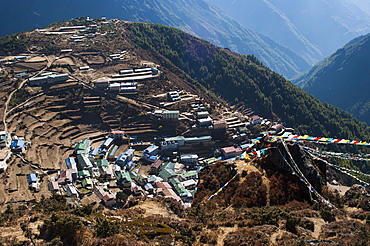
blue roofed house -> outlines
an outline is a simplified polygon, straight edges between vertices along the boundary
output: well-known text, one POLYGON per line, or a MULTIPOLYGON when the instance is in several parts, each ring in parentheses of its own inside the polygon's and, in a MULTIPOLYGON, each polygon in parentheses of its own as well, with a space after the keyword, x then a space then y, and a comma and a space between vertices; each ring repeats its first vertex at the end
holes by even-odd
POLYGON ((197 163, 198 159, 198 155, 194 154, 190 154, 186 155, 181 155, 180 158, 181 162, 186 164, 195 165, 197 163))
POLYGON ((75 158, 71 157, 69 157, 65 159, 65 162, 68 169, 76 169, 77 171, 77 164, 75 160, 75 158))
POLYGON ((124 153, 119 156, 116 161, 117 165, 121 166, 121 167, 126 165, 127 163, 133 159, 134 153, 135 150, 133 149, 127 149, 124 153))
POLYGON ((32 183, 33 182, 38 182, 37 173, 32 173, 28 175, 28 182, 32 183))
POLYGON ((150 146, 144 150, 144 153, 148 154, 149 156, 153 156, 158 154, 159 152, 159 147, 155 145, 152 145, 150 146))
POLYGON ((28 178, 28 181, 31 189, 35 191, 39 191, 40 187, 40 185, 39 180, 37 176, 38 176, 38 173, 37 172, 29 174, 27 178, 28 178))
POLYGON ((20 139, 20 140, 13 141, 11 144, 11 148, 12 152, 16 152, 17 153, 21 152, 22 153, 24 152, 26 148, 26 144, 25 141, 20 139))
POLYGON ((102 144, 101 147, 104 148, 108 148, 112 145, 114 138, 112 137, 107 138, 102 144))
POLYGON ((154 188, 152 184, 150 183, 148 183, 144 185, 144 189, 150 193, 154 193, 154 188))

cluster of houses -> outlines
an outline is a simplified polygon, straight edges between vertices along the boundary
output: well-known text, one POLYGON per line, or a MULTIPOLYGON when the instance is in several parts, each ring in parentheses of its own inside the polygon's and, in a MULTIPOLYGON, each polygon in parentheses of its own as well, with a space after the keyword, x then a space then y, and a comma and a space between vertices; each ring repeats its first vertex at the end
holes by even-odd
MULTIPOLYGON (((68 26, 64 26, 60 27, 57 29, 37 29, 37 31, 46 35, 71 35, 70 40, 74 42, 82 42, 87 38, 92 38, 99 34, 95 31, 101 27, 96 24, 90 24, 90 25, 68 26)), ((112 23, 112 21, 104 21, 102 17, 101 22, 99 23, 103 25, 112 23)), ((95 19, 90 18, 86 18, 86 21, 91 22, 95 19)))
POLYGON ((198 159, 196 155, 187 155, 181 156, 181 162, 173 162, 160 159, 161 150, 159 146, 150 145, 138 155, 134 149, 129 148, 118 156, 114 155, 125 134, 121 131, 112 131, 107 139, 97 148, 91 149, 91 143, 89 139, 85 139, 76 144, 73 155, 65 160, 66 165, 66 169, 60 170, 58 176, 51 181, 48 185, 49 191, 73 197, 78 197, 83 193, 93 192, 99 197, 106 206, 114 206, 115 202, 115 193, 109 192, 110 188, 121 188, 125 193, 137 196, 141 196, 145 195, 150 196, 168 196, 182 202, 191 202, 194 194, 197 182, 197 170, 188 170, 183 162, 196 168, 195 164, 198 159), (145 175, 139 174, 139 169, 135 168, 138 163, 143 164, 150 165, 150 168, 145 175))
MULTIPOLYGON (((255 151, 254 146, 258 139, 248 140, 247 135, 243 130, 250 126, 263 124, 270 134, 281 134, 285 129, 283 125, 271 122, 258 116, 251 117, 245 122, 245 118, 235 117, 219 120, 213 120, 203 104, 194 105, 194 118, 200 128, 206 126, 208 132, 216 131, 226 133, 233 129, 240 129, 234 134, 232 139, 242 139, 239 144, 229 144, 225 143, 219 148, 218 141, 212 135, 180 136, 158 138, 155 144, 149 142, 143 151, 142 146, 130 145, 123 153, 117 153, 123 140, 128 138, 123 131, 112 131, 99 148, 90 149, 91 143, 89 139, 84 139, 75 146, 73 156, 66 159, 66 169, 59 172, 59 176, 49 184, 50 191, 62 193, 71 196, 78 197, 83 193, 93 192, 106 206, 110 207, 116 204, 115 194, 111 189, 118 188, 130 196, 161 196, 172 197, 188 207, 192 202, 198 181, 198 172, 205 166, 220 160, 232 160, 246 158, 246 154, 255 151), (150 169, 142 169, 150 165, 150 169)), ((176 110, 157 110, 153 113, 165 120, 179 120, 180 112, 176 110)), ((170 93, 168 97, 177 95, 170 93)), ((127 70, 120 73, 129 73, 127 70)))
MULTIPOLYGON (((48 188, 51 192, 77 198, 94 193, 106 207, 113 207, 116 203, 116 195, 115 191, 120 190, 131 196, 158 196, 171 197, 186 206, 190 206, 195 194, 198 181, 198 172, 205 166, 220 160, 233 160, 237 158, 242 158, 253 149, 256 140, 247 140, 247 127, 255 125, 264 125, 270 134, 281 134, 286 130, 283 125, 272 123, 258 116, 247 118, 234 117, 218 120, 212 118, 205 105, 198 101, 190 106, 193 113, 191 117, 196 124, 192 128, 204 129, 207 134, 196 134, 189 136, 175 136, 162 138, 154 144, 148 144, 144 150, 139 146, 130 145, 123 153, 117 153, 128 137, 123 131, 112 131, 98 148, 91 148, 91 139, 84 139, 75 145, 73 154, 65 160, 65 168, 59 170, 58 175, 50 180, 48 188), (232 133, 233 143, 229 142, 218 145, 219 139, 215 138, 214 132, 228 133, 232 133), (233 132, 233 128, 238 130, 233 132)), ((119 70, 108 78, 99 79, 93 82, 96 88, 118 92, 137 92, 138 82, 157 77, 162 73, 154 66, 119 70)), ((71 26, 61 27, 57 30, 38 30, 48 35, 61 34, 70 34, 70 42, 80 42, 97 34, 91 31, 96 29, 98 25, 92 24, 88 26, 71 26)), ((29 79, 29 85, 34 86, 67 81, 70 75, 48 72, 29 79)), ((154 115, 165 121, 179 121, 181 114, 179 110, 155 110, 154 115)), ((13 139, 10 145, 11 151, 15 153, 23 153, 27 147, 27 142, 23 139, 13 139)), ((170 91, 164 94, 169 106, 183 100, 181 91, 170 91)), ((38 172, 28 174, 28 181, 31 189, 38 191, 40 186, 38 172)), ((125 59, 127 52, 123 51, 109 56, 112 61, 125 59)), ((72 52, 72 49, 64 49, 61 53, 72 52)), ((4 141, 0 132, 0 148, 4 141)), ((89 70, 88 66, 79 68, 81 70, 89 70)), ((27 57, 19 57, 15 60, 27 59, 27 57)), ((166 108, 164 103, 158 105, 166 108)), ((0 63, 7 62, 3 58, 0 63)), ((88 104, 91 100, 85 100, 88 104)))
POLYGON ((171 197, 186 206, 190 206, 195 194, 198 181, 198 173, 203 167, 219 160, 233 160, 237 158, 244 158, 245 154, 253 151, 253 147, 258 138, 247 143, 237 146, 228 146, 221 148, 216 147, 216 141, 210 136, 187 137, 179 136, 163 138, 158 145, 152 144, 148 146, 143 150, 127 149, 122 153, 116 154, 123 138, 127 137, 123 131, 112 131, 98 148, 91 148, 91 141, 86 138, 75 145, 73 155, 65 160, 66 169, 60 170, 58 176, 51 181, 48 186, 50 191, 73 197, 78 197, 82 194, 94 193, 108 208, 116 204, 116 194, 110 190, 118 188, 130 196, 158 196, 171 197), (208 150, 208 158, 201 158, 196 153, 199 149, 208 150), (144 172, 141 170, 146 167, 144 172))
POLYGON ((94 81, 95 87, 107 90, 119 92, 137 92, 137 86, 138 82, 143 81, 157 77, 160 73, 159 69, 152 67, 140 67, 142 68, 137 68, 121 70, 118 71, 118 74, 111 75, 111 78, 107 79, 105 78, 94 81))

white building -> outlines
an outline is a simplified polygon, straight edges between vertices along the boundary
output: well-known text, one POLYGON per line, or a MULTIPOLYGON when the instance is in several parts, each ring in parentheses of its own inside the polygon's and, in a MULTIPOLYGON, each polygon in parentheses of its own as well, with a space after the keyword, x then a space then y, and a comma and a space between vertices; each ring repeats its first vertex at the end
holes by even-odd
POLYGON ((179 118, 180 112, 178 110, 174 110, 172 111, 163 111, 163 120, 178 120, 179 118))

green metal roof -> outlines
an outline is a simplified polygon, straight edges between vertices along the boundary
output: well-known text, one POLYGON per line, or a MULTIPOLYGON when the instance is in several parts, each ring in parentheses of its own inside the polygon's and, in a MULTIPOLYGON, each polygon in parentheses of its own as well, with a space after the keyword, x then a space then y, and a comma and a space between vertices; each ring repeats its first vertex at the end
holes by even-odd
POLYGON ((159 176, 165 179, 167 179, 173 176, 177 176, 178 174, 172 170, 170 169, 165 169, 159 172, 159 176))
POLYGON ((108 160, 104 159, 99 159, 96 161, 98 166, 100 167, 101 166, 108 166, 109 164, 108 160))
POLYGON ((86 178, 82 180, 82 186, 84 187, 88 186, 92 186, 93 184, 93 182, 91 178, 86 178))
POLYGON ((191 171, 189 172, 185 173, 184 172, 183 177, 187 178, 186 177, 196 176, 197 174, 197 172, 195 171, 191 171))
POLYGON ((75 151, 82 150, 87 150, 90 145, 90 139, 84 139, 82 140, 76 145, 74 149, 75 151))
POLYGON ((175 190, 177 194, 181 197, 182 196, 186 196, 190 193, 189 192, 181 183, 177 178, 174 178, 169 181, 172 186, 175 190))
POLYGON ((78 172, 78 176, 83 177, 91 177, 91 175, 89 171, 87 170, 83 170, 78 172))

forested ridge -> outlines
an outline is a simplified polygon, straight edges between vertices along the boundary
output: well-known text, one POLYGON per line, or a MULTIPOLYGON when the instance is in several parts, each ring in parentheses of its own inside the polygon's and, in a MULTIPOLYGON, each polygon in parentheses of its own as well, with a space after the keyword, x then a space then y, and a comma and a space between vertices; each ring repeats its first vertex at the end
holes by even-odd
POLYGON ((127 29, 131 32, 130 37, 137 46, 152 53, 157 53, 164 57, 193 78, 199 81, 202 85, 218 94, 231 103, 243 102, 254 109, 264 117, 271 118, 276 115, 288 126, 296 128, 299 133, 317 136, 328 136, 336 138, 358 139, 365 141, 369 139, 369 129, 367 125, 354 118, 349 114, 340 109, 326 103, 321 102, 313 96, 302 90, 261 64, 254 56, 249 55, 245 56, 233 53, 226 49, 218 48, 209 43, 178 30, 160 25, 137 23, 125 24, 127 29))
POLYGON ((304 74, 291 81, 306 91, 316 96, 322 100, 332 104, 352 114, 357 118, 370 124, 370 107, 368 79, 370 75, 368 67, 369 67, 370 41, 370 36, 368 35, 356 38, 327 58, 316 65, 304 74))

